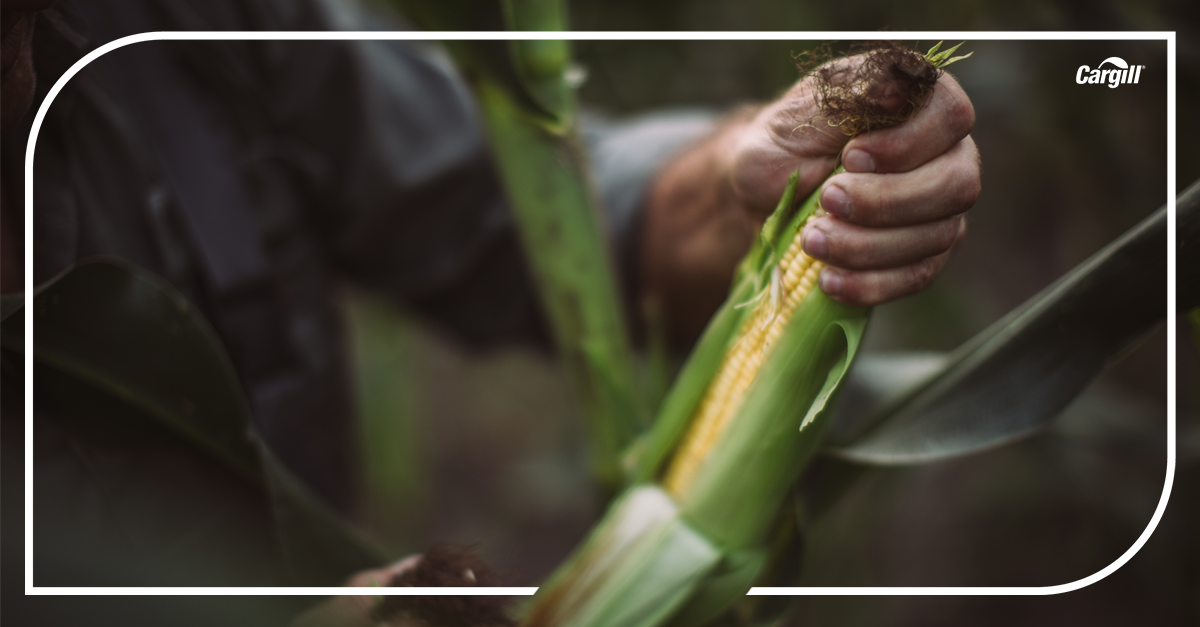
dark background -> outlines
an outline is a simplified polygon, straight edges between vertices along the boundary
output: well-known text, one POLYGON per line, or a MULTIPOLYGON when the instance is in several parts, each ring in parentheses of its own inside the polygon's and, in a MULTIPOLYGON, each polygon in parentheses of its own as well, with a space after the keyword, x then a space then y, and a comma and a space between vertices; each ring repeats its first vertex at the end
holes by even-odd
MULTIPOLYGON (((878 309, 866 342, 869 352, 952 350, 1163 204, 1167 182, 1164 42, 994 42, 967 40, 976 56, 951 68, 977 107, 976 137, 983 159, 984 193, 971 215, 969 236, 937 283, 923 294, 878 309), (1147 65, 1140 84, 1112 88, 1074 85, 1075 68, 1111 56, 1147 65)), ((1022 442, 980 455, 919 468, 880 470, 862 480, 809 532, 801 586, 1024 586, 1068 583, 1101 569, 1126 551, 1146 527, 1162 493, 1166 442, 1166 330, 1160 327, 1091 386, 1071 419, 1022 442)), ((462 350, 425 322, 361 294, 347 293, 359 379, 361 503, 356 519, 399 556, 441 542, 473 544, 516 585, 535 584, 570 551, 602 511, 602 501, 589 485, 581 427, 566 382, 549 357, 523 347, 480 355, 462 350)), ((1187 327, 1178 327, 1178 453, 1172 502, 1147 545, 1118 573, 1082 591, 1050 597, 813 597, 798 599, 790 625, 1200 625, 1200 505, 1200 369, 1187 327)), ((773 0, 632 1, 571 1, 572 24, 578 30, 1179 30, 1179 188, 1200 177, 1194 109, 1200 87, 1200 36, 1191 2, 1068 2, 1007 1, 802 3, 773 0)), ((670 107, 724 108, 772 99, 798 77, 789 56, 816 42, 579 42, 575 53, 590 75, 580 94, 587 108, 617 117, 670 107)), ((181 617, 202 621, 208 598, 170 606, 181 617)), ((145 606, 180 602, 154 599, 145 606)))
MULTIPOLYGON (((983 157, 983 195, 971 214, 968 238, 937 282, 923 294, 877 309, 867 340, 867 351, 943 351, 955 348, 1162 205, 1167 195, 1165 42, 967 40, 974 57, 951 68, 977 108, 974 136, 983 157), (1074 84, 1075 69, 1111 56, 1147 66, 1139 84, 1114 88, 1074 84)), ((809 533, 802 586, 1042 586, 1072 582, 1101 569, 1123 554, 1145 529, 1162 493, 1166 456, 1166 329, 1160 326, 1137 348, 1113 363, 1066 419, 1040 435, 991 452, 923 467, 876 471, 857 484, 809 533)), ((364 505, 359 520, 404 553, 438 541, 474 543, 519 584, 534 584, 573 547, 602 507, 588 485, 579 425, 564 381, 547 358, 522 348, 482 355, 463 352, 431 328, 359 295, 350 297, 362 384, 364 505)), ((1178 455, 1172 501, 1153 537, 1130 563, 1103 581, 1081 591, 1050 597, 817 597, 800 599, 791 620, 796 625, 1200 624, 1200 517, 1193 494, 1200 485, 1200 373, 1187 325, 1178 328, 1178 455)), ((897 5, 879 2, 813 4, 709 0, 700 2, 572 2, 572 23, 577 30, 1118 29, 1170 30, 1194 23, 1181 3, 925 3, 897 5)), ((574 52, 590 76, 580 92, 585 107, 616 117, 673 107, 726 108, 774 98, 798 77, 790 56, 819 41, 742 42, 686 41, 682 42, 578 42, 574 52)), ((1195 102, 1200 73, 1197 39, 1184 32, 1179 43, 1179 189, 1200 176, 1195 123, 1183 103, 1195 102)))

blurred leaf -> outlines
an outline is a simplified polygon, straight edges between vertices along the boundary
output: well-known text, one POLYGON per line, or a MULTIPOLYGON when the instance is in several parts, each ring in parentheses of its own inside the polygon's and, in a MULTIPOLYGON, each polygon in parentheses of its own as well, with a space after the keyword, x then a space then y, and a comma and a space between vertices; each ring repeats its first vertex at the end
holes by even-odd
MULTIPOLYGON (((1167 211, 1164 207, 953 353, 944 367, 899 399, 876 408, 862 410, 867 419, 848 418, 857 424, 834 429, 842 437, 830 440, 832 454, 845 459, 868 464, 907 464, 924 463, 993 447, 1031 433, 1048 424, 1102 370, 1107 362, 1135 343, 1165 317, 1167 211)), ((1200 183, 1192 185, 1178 200, 1178 304, 1184 309, 1194 307, 1200 294, 1200 247, 1195 244, 1200 227, 1200 183)))
POLYGON ((605 241, 599 219, 590 202, 595 197, 585 173, 579 142, 552 133, 542 123, 531 123, 521 106, 489 81, 480 81, 475 87, 490 141, 526 256, 539 289, 539 296, 566 370, 570 374, 588 419, 594 473, 602 483, 616 489, 623 479, 618 456, 640 432, 646 416, 634 374, 631 345, 616 284, 615 267, 605 241))
POLYGON ((863 355, 854 366, 847 382, 847 388, 834 408, 826 438, 831 442, 843 442, 868 427, 881 409, 895 404, 940 373, 946 366, 950 358, 949 353, 927 352, 912 352, 891 354, 863 355))
POLYGON ((561 625, 599 625, 628 627, 661 625, 694 591, 708 572, 718 565, 722 557, 720 550, 688 524, 673 500, 657 486, 638 486, 627 491, 614 501, 608 513, 576 551, 539 590, 522 623, 530 627, 557 627, 561 625))
MULTIPOLYGON (((71 396, 70 387, 95 389, 143 412, 159 424, 141 428, 152 443, 157 426, 190 442, 212 460, 213 473, 231 469, 255 488, 273 512, 276 536, 295 584, 328 585, 338 584, 348 573, 381 563, 381 555, 312 495, 279 464, 252 431, 248 405, 222 343, 204 319, 172 287, 132 264, 112 258, 82 262, 53 282, 40 288, 32 302, 36 322, 32 353, 36 364, 60 372, 55 397, 71 396)), ((22 350, 16 342, 24 316, 14 316, 4 323, 4 346, 11 350, 22 350)))
MULTIPOLYGON (((564 96, 553 86, 553 82, 539 80, 546 73, 518 56, 524 50, 551 54, 536 54, 533 58, 555 58, 566 42, 514 42, 480 40, 476 41, 447 41, 443 43, 469 81, 487 80, 503 89, 529 116, 555 128, 565 128, 567 112, 562 106, 564 96)), ((388 0, 401 14, 417 23, 423 30, 438 31, 566 30, 565 24, 550 29, 560 16, 555 1, 521 0, 520 5, 532 5, 543 19, 531 20, 527 23, 514 20, 513 3, 500 0, 388 0)))
MULTIPOLYGON (((635 377, 632 349, 616 284, 615 268, 594 203, 596 193, 587 176, 582 145, 575 128, 574 90, 565 78, 571 55, 566 41, 446 42, 476 95, 507 198, 551 331, 587 416, 593 471, 600 483, 615 491, 625 483, 619 456, 647 422, 644 397, 635 377)), ((504 0, 433 2, 429 0, 406 0, 398 5, 428 28, 455 30, 480 22, 480 14, 513 30, 566 30, 566 10, 562 0, 504 0)))

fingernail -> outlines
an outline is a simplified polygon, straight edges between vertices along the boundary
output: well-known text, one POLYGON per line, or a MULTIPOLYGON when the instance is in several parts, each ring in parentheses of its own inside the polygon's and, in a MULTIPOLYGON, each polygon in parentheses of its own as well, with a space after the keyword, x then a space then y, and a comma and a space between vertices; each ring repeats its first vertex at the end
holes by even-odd
POLYGON ((876 171, 876 164, 871 154, 861 149, 850 149, 843 157, 843 164, 847 172, 872 173, 876 171))
POLYGON ((849 198, 844 189, 837 185, 832 183, 826 185, 822 193, 821 200, 822 208, 829 213, 843 219, 849 219, 851 211, 851 207, 849 198))
POLYGON ((827 267, 824 268, 819 276, 818 283, 821 290, 826 294, 831 296, 840 294, 844 286, 844 279, 840 271, 827 267))
POLYGON ((802 248, 811 257, 821 260, 827 259, 829 254, 829 247, 825 234, 814 226, 810 226, 805 228, 802 234, 802 248))

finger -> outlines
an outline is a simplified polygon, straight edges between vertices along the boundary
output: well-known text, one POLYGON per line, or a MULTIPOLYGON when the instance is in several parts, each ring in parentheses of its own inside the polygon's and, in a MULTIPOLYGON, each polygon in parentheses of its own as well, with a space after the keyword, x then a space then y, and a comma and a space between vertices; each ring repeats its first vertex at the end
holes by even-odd
POLYGON ((823 269, 819 278, 819 285, 822 291, 838 302, 854 306, 876 306, 917 292, 928 286, 941 270, 950 255, 949 251, 906 266, 884 270, 849 270, 828 266, 823 269))
MULTIPOLYGON (((798 195, 807 196, 832 172, 849 137, 834 123, 822 115, 816 99, 818 76, 814 73, 797 82, 783 97, 759 111, 729 150, 733 158, 729 171, 733 173, 732 182, 735 192, 751 209, 765 212, 774 207, 791 173, 799 172, 798 195)), ((830 67, 851 70, 865 61, 863 56, 833 60, 830 67)))
POLYGON ((943 74, 935 86, 927 104, 916 112, 913 118, 900 125, 863 134, 847 142, 842 161, 848 172, 898 173, 911 171, 939 155, 966 137, 974 127, 975 115, 971 101, 950 74, 943 74))
POLYGON ((347 587, 375 587, 388 586, 392 579, 416 568, 422 558, 421 554, 414 554, 381 568, 359 572, 354 575, 343 584, 347 587))
POLYGON ((846 221, 865 226, 881 227, 920 224, 963 213, 975 203, 981 190, 980 171, 977 149, 968 135, 951 148, 912 172, 892 174, 841 173, 830 178, 821 192, 822 207, 829 213, 846 221))
POLYGON ((818 218, 810 221, 801 234, 802 247, 811 257, 840 268, 854 270, 873 270, 895 268, 908 265, 950 250, 962 236, 965 216, 958 215, 925 224, 881 229, 863 227, 831 217, 818 218))
POLYGON ((775 206, 791 174, 799 171, 799 195, 810 194, 834 168, 839 154, 847 138, 835 129, 825 129, 823 121, 814 121, 818 114, 809 83, 806 79, 797 84, 781 99, 760 111, 755 118, 737 132, 726 152, 732 157, 725 169, 732 174, 730 181, 737 196, 751 211, 768 212, 775 206))
MULTIPOLYGON (((379 624, 372 615, 379 598, 370 594, 345 594, 328 600, 307 611, 292 622, 291 627, 368 627, 379 624)), ((409 556, 382 568, 359 572, 352 576, 344 583, 344 587, 384 587, 389 585, 393 578, 415 568, 420 561, 421 554, 409 556)))
POLYGON ((331 598, 306 611, 291 622, 289 627, 373 627, 378 625, 371 613, 377 601, 377 597, 364 595, 350 595, 331 598))

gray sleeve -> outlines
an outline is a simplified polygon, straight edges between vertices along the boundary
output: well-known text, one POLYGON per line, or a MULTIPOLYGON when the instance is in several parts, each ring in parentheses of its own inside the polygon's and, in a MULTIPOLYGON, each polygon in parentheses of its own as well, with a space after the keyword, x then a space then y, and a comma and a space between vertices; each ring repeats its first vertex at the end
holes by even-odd
MULTIPOLYGON (((312 200, 315 219, 334 264, 352 280, 389 294, 469 344, 484 345, 499 341, 535 339, 544 343, 547 336, 537 296, 471 94, 442 50, 426 42, 361 41, 290 46, 277 91, 286 107, 280 120, 301 143, 314 145, 325 157, 327 176, 312 200)), ((613 121, 586 115, 583 133, 627 301, 637 290, 636 255, 642 201, 654 176, 675 153, 714 128, 715 116, 707 111, 679 110, 613 121)), ((334 27, 370 29, 379 23, 361 22, 340 2, 316 2, 334 27)))
POLYGON ((653 180, 674 156, 713 131, 719 116, 713 111, 701 109, 670 109, 613 120, 597 114, 584 115, 582 122, 582 134, 589 154, 593 175, 609 232, 627 306, 631 312, 636 310, 635 295, 639 292, 638 251, 643 204, 653 180))
MULTIPOLYGON (((323 69, 338 85, 344 123, 339 132, 320 139, 333 155, 332 166, 338 169, 323 206, 330 249, 339 267, 355 280, 394 295, 426 317, 471 344, 482 345, 511 340, 544 342, 547 336, 537 296, 472 97, 443 55, 427 46, 404 42, 359 42, 335 57, 326 56, 303 65, 323 69)), ((637 292, 637 249, 642 201, 655 175, 672 156, 713 129, 715 114, 681 109, 613 121, 588 116, 583 131, 627 304, 637 292)), ((299 122, 295 128, 322 129, 319 118, 299 122)))

